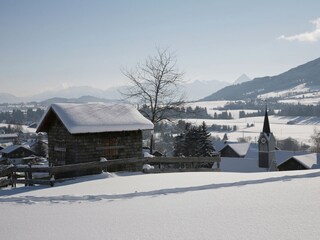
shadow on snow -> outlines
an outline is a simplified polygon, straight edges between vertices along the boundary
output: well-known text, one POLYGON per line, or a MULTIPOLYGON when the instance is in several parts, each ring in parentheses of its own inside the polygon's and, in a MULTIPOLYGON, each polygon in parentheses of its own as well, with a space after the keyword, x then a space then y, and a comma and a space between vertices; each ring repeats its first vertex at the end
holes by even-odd
MULTIPOLYGON (((95 202, 103 200, 117 200, 130 199, 140 197, 154 197, 158 196, 191 192, 224 188, 233 187, 238 187, 257 184, 277 182, 280 181, 290 181, 295 179, 312 178, 320 177, 320 172, 314 172, 306 174, 286 176, 266 178, 264 179, 249 180, 230 183, 226 183, 210 184, 206 185, 176 188, 161 189, 157 190, 142 192, 135 192, 122 194, 100 195, 92 195, 74 196, 70 195, 54 196, 45 196, 41 197, 35 196, 28 196, 10 197, 0 198, 0 203, 32 204, 39 203, 63 203, 86 202, 95 202)), ((14 194, 17 194, 16 190, 14 194)), ((23 192, 21 189, 20 193, 23 192)))

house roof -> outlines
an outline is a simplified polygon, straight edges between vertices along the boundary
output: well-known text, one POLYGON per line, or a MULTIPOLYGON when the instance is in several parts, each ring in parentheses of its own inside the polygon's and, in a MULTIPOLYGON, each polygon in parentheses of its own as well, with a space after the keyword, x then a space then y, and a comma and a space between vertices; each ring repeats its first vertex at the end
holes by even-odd
POLYGON ((10 134, 0 134, 0 138, 2 139, 9 138, 17 138, 18 136, 18 134, 14 133, 10 134))
POLYGON ((24 148, 30 151, 31 151, 30 148, 26 147, 27 146, 17 145, 11 145, 7 147, 1 150, 0 149, 1 153, 3 153, 7 154, 11 153, 20 148, 24 148))
POLYGON ((293 159, 295 160, 305 167, 309 169, 314 168, 317 164, 317 155, 316 153, 313 153, 309 154, 299 155, 293 156, 287 159, 278 165, 279 166, 283 164, 291 159, 293 159))
POLYGON ((228 143, 225 147, 220 150, 221 151, 226 148, 229 147, 240 156, 246 156, 247 153, 250 146, 250 143, 228 143))
POLYGON ((72 134, 86 133, 107 132, 125 131, 144 130, 153 129, 154 125, 150 121, 140 114, 140 113, 137 109, 130 105, 118 104, 92 103, 79 104, 71 103, 58 103, 56 104, 52 104, 47 110, 40 121, 37 132, 47 132, 50 125, 50 120, 54 114, 59 118, 68 131, 72 134))

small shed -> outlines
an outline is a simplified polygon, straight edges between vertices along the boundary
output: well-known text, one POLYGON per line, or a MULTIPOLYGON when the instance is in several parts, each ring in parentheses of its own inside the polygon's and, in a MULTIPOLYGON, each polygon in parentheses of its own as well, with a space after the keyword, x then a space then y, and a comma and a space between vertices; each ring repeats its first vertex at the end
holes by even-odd
POLYGON ((58 104, 52 104, 47 110, 40 121, 36 132, 47 132, 48 138, 48 148, 49 162, 53 165, 61 165, 99 161, 102 157, 108 159, 142 157, 142 130, 149 130, 153 129, 153 125, 150 121, 140 114, 138 110, 130 105, 116 104, 94 103, 77 104, 73 103, 60 103, 58 104))
POLYGON ((278 165, 278 167, 279 171, 296 170, 303 170, 317 168, 317 154, 315 153, 310 153, 312 154, 307 154, 303 155, 293 156, 284 161, 278 165))

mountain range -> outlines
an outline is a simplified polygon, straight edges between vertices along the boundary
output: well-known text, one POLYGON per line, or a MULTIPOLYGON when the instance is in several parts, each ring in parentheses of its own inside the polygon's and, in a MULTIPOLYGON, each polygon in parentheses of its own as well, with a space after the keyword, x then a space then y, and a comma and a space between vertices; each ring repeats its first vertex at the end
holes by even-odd
MULTIPOLYGON (((202 101, 229 100, 241 100, 257 98, 265 99, 268 98, 290 99, 288 98, 303 98, 313 96, 320 97, 319 93, 320 87, 320 57, 314 60, 298 66, 278 75, 254 78, 252 81, 247 75, 243 74, 231 84, 228 82, 216 80, 202 81, 198 80, 191 82, 185 83, 182 87, 186 94, 187 101, 194 101, 199 99, 202 101)), ((127 87, 126 86, 114 87, 104 90, 99 89, 88 86, 79 86, 75 87, 70 87, 62 90, 48 91, 26 98, 20 98, 8 93, 0 93, 0 103, 27 102, 39 102, 48 100, 47 103, 54 101, 82 102, 85 101, 100 101, 107 102, 121 99, 120 91, 127 87)))
POLYGON ((227 86, 221 89, 202 99, 203 101, 226 100, 239 100, 259 98, 267 98, 274 97, 279 98, 288 97, 295 98, 299 97, 303 98, 308 94, 318 92, 320 88, 320 57, 314 60, 298 66, 278 75, 255 78, 253 80, 239 84, 227 86))
MULTIPOLYGON (((106 102, 114 100, 120 100, 121 96, 120 91, 125 89, 126 86, 113 87, 106 90, 95 88, 88 86, 74 86, 63 89, 47 91, 28 97, 17 97, 11 94, 7 93, 0 93, 0 103, 7 103, 30 102, 42 102, 44 101, 48 103, 53 101, 64 102, 81 102, 90 97, 91 97, 92 102, 93 100, 106 102)), ((192 101, 197 100, 214 92, 219 90, 224 87, 230 85, 230 83, 225 81, 213 80, 204 81, 196 80, 196 81, 184 83, 181 87, 183 91, 185 91, 187 100, 192 101)))

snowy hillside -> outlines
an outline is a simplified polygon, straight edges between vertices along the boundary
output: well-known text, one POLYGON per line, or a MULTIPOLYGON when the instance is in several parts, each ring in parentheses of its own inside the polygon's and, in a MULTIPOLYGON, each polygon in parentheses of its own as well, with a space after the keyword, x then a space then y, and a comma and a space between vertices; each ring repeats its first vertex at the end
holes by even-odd
POLYGON ((314 60, 293 68, 289 70, 278 75, 255 78, 253 80, 239 84, 226 87, 202 99, 206 101, 221 100, 242 100, 250 98, 253 99, 257 98, 259 95, 263 95, 264 98, 272 96, 277 97, 278 92, 282 93, 286 92, 288 93, 299 90, 301 87, 305 89, 310 89, 305 93, 312 93, 319 90, 320 86, 320 67, 320 57, 314 60))
MULTIPOLYGON (((300 117, 278 116, 269 116, 271 129, 277 140, 285 139, 291 137, 302 143, 310 145, 311 143, 311 135, 313 135, 315 130, 320 130, 319 124, 320 122, 320 117, 300 117)), ((185 119, 183 120, 194 125, 200 125, 204 120, 209 127, 213 124, 218 125, 225 125, 230 127, 237 126, 237 131, 227 132, 229 140, 236 141, 241 137, 247 137, 251 138, 251 141, 256 142, 257 139, 262 129, 263 125, 264 117, 255 117, 239 118, 239 112, 243 111, 247 113, 257 112, 257 110, 247 109, 243 109, 239 110, 228 110, 234 119, 185 119), (249 123, 250 127, 247 127, 249 123)), ((220 114, 226 110, 216 110, 228 103, 232 103, 234 101, 204 101, 202 102, 187 103, 193 108, 198 106, 207 108, 207 112, 213 117, 215 113, 220 114)), ((223 139, 225 132, 211 132, 211 136, 218 136, 223 139)))
POLYGON ((319 185, 320 177, 320 171, 316 170, 243 174, 218 172, 202 173, 141 174, 130 175, 126 174, 105 174, 82 178, 52 187, 23 187, 11 190, 0 190, 0 209, 1 213, 0 224, 1 239, 23 239, 28 240, 49 239, 160 239, 203 239, 319 239, 320 230, 315 223, 320 221, 319 185))
MULTIPOLYGON (((271 130, 276 138, 276 139, 281 140, 286 138, 291 137, 295 139, 299 142, 307 144, 311 144, 311 135, 313 135, 315 129, 320 130, 319 126, 320 118, 316 117, 295 117, 273 116, 269 116, 271 130), (295 124, 286 124, 289 122, 293 122, 295 124)), ((251 118, 232 119, 228 120, 218 119, 183 119, 187 122, 189 122, 194 125, 200 125, 204 120, 209 127, 213 124, 220 125, 227 125, 231 127, 237 126, 237 131, 227 132, 229 140, 234 141, 241 137, 250 137, 252 141, 256 142, 260 132, 262 131, 264 117, 249 117, 251 118), (247 127, 248 124, 253 126, 247 127)), ((225 133, 226 132, 211 132, 211 135, 214 136, 218 135, 222 139, 225 133)))

